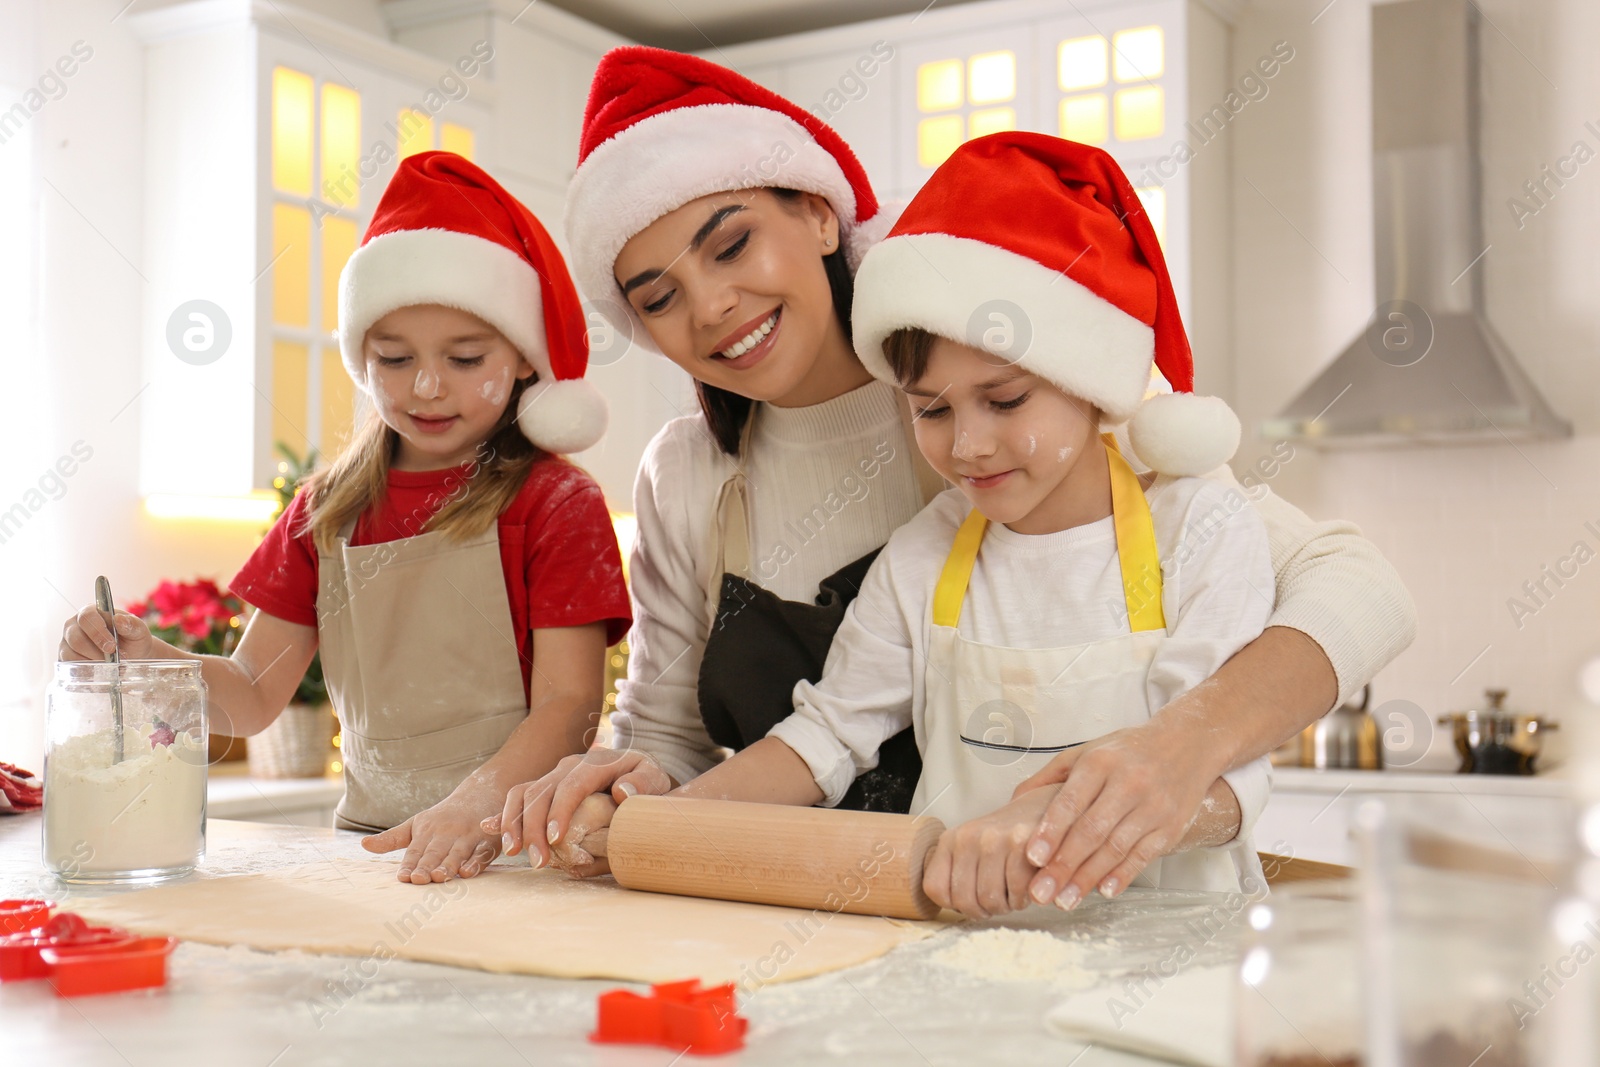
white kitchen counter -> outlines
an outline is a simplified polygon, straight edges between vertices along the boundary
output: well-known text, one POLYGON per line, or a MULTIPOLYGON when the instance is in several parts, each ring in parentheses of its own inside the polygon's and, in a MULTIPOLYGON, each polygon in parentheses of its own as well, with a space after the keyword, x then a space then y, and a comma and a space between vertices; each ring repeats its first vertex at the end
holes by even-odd
MULTIPOLYGON (((317 1022, 312 1005, 351 974, 353 959, 184 944, 173 954, 168 988, 63 1001, 42 981, 0 986, 0 1021, 8 1062, 71 1065, 205 1064, 209 1067, 292 1067, 297 1064, 472 1065, 476 1067, 571 1064, 611 1067, 668 1067, 673 1064, 964 1064, 995 1062, 1127 1067, 1154 1061, 1079 1045, 1046 1033, 1041 1019, 1061 994, 1035 984, 985 981, 932 962, 930 957, 965 932, 998 924, 966 924, 853 969, 762 989, 740 1006, 752 1023, 746 1050, 713 1061, 678 1057, 664 1050, 590 1044, 597 994, 622 983, 501 975, 399 960, 387 961, 336 1013, 317 1022)), ((1035 908, 1010 925, 1043 929, 1081 940, 1101 981, 1170 957, 1179 941, 1187 943, 1200 964, 1228 962, 1236 955, 1243 911, 1213 936, 1200 936, 1198 923, 1223 897, 1132 889, 1117 903, 1092 899, 1073 914, 1035 908)), ((212 820, 203 878, 311 862, 330 855, 364 857, 354 832, 212 820)), ((104 890, 64 887, 42 872, 39 855, 40 816, 33 814, 0 818, 0 897, 46 894, 62 900, 104 890)))
POLYGON ((207 813, 212 818, 324 827, 333 826, 333 811, 343 794, 342 777, 333 775, 315 778, 269 779, 250 777, 247 763, 239 761, 214 765, 209 769, 207 791, 207 813))
POLYGON ((1400 771, 1327 771, 1282 767, 1274 769, 1274 786, 1268 805, 1254 830, 1256 848, 1316 861, 1353 865, 1356 857, 1349 831, 1357 809, 1368 800, 1381 799, 1402 818, 1434 832, 1517 856, 1515 864, 1556 862, 1563 856, 1572 823, 1569 783, 1551 776, 1522 777, 1400 771))

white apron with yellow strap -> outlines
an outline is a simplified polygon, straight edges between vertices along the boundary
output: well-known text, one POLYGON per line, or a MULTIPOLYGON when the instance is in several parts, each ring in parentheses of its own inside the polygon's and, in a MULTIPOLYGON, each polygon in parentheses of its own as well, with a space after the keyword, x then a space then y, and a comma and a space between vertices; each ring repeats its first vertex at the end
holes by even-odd
POLYGON ((350 525, 346 524, 333 554, 319 553, 318 630, 325 680, 341 722, 345 793, 335 813, 338 828, 376 832, 398 824, 447 797, 468 774, 499 750, 528 711, 501 558, 497 525, 465 542, 435 532, 370 546, 349 546, 350 525))
MULTIPOLYGON (((1152 714, 1145 687, 1149 668, 1167 635, 1162 603, 1162 576, 1151 514, 1138 476, 1121 456, 1111 435, 1106 433, 1115 537, 1131 632, 1113 638, 1069 647, 1027 649, 985 645, 964 638, 959 630, 960 610, 989 520, 974 508, 959 529, 935 590, 925 684, 925 705, 918 738, 924 764, 911 811, 933 815, 952 827, 1009 804, 1015 786, 1045 766, 1054 755, 1111 732, 1148 721, 1152 714)), ((1231 849, 1205 849, 1155 861, 1134 884, 1225 891, 1238 889, 1239 875, 1231 849)))

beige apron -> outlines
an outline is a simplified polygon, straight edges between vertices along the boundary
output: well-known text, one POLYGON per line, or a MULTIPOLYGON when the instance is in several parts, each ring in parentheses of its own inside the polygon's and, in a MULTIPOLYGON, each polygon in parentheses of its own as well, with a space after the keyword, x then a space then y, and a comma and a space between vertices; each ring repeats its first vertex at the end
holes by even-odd
POLYGON ((335 553, 319 553, 318 629, 327 689, 341 721, 345 792, 335 814, 338 828, 377 832, 394 826, 446 798, 469 774, 500 749, 528 711, 499 548, 498 524, 468 541, 453 541, 437 531, 366 547, 348 544, 353 522, 341 530, 335 553))
MULTIPOLYGON (((1148 721, 1151 715, 1145 686, 1150 665, 1166 637, 1160 564, 1150 512, 1140 481, 1106 434, 1117 548, 1131 632, 1106 640, 1059 648, 1024 649, 985 645, 964 638, 959 631, 961 608, 987 524, 985 516, 974 508, 958 531, 934 594, 929 655, 925 671, 925 704, 918 737, 924 766, 910 810, 935 816, 952 827, 1008 805, 1016 785, 1045 767, 1055 754, 1111 732, 1148 721)), ((1234 854, 1255 858, 1242 844, 1236 848, 1197 850, 1153 862, 1135 884, 1234 892, 1240 884, 1234 854)))

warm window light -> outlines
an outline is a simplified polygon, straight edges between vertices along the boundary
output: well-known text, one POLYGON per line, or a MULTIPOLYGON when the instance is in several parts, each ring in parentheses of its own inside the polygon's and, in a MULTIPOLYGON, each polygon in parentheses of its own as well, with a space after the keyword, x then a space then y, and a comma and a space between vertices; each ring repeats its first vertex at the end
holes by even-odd
POLYGON ((475 136, 471 129, 451 123, 443 123, 441 127, 441 149, 457 154, 469 160, 474 158, 475 136))
POLYGON ((433 125, 431 117, 424 113, 410 109, 401 109, 397 120, 398 142, 398 155, 402 159, 433 148, 433 125))
POLYGON ((311 218, 307 209, 277 202, 273 207, 273 249, 272 268, 273 322, 278 325, 304 328, 310 326, 311 218))
POLYGON ((355 220, 330 215, 322 216, 320 222, 322 298, 321 315, 321 331, 330 335, 337 332, 338 318, 338 288, 342 270, 357 246, 359 235, 355 220))
POLYGON ((963 99, 963 62, 957 59, 925 63, 919 66, 917 76, 917 97, 919 110, 925 112, 945 110, 961 106, 963 99))
POLYGON ((145 513, 153 518, 175 520, 201 520, 263 524, 271 522, 279 503, 277 492, 261 491, 245 496, 212 496, 165 494, 153 494, 144 498, 145 513))
POLYGON ((1103 92, 1079 96, 1063 98, 1060 104, 1060 137, 1089 145, 1104 144, 1110 133, 1108 99, 1103 92))
POLYGON ((969 138, 976 138, 994 133, 1016 129, 1016 114, 1013 108, 993 108, 971 112, 969 119, 969 138))
POLYGON ((1163 31, 1160 26, 1148 26, 1114 33, 1112 44, 1114 59, 1113 67, 1116 80, 1120 82, 1136 81, 1157 78, 1163 73, 1164 63, 1163 31))
POLYGON ((326 345, 321 351, 321 414, 319 451, 330 458, 338 455, 350 440, 356 411, 356 389, 340 358, 338 348, 326 345))
POLYGON ((288 443, 299 452, 307 449, 310 443, 306 437, 307 415, 309 411, 309 350, 308 345, 276 339, 272 346, 270 426, 273 441, 288 443))
POLYGON ((637 521, 634 513, 618 512, 610 512, 615 535, 617 539, 626 577, 626 573, 637 534, 637 521))
POLYGON ((321 130, 321 184, 319 188, 322 199, 335 206, 356 207, 359 200, 360 94, 354 90, 335 84, 324 84, 322 91, 321 130))
POLYGON ((1164 132, 1164 94, 1160 85, 1119 90, 1115 93, 1114 106, 1115 133, 1118 141, 1130 141, 1158 137, 1164 132))
POLYGON ((1162 187, 1136 187, 1135 192, 1139 197, 1159 241, 1164 247, 1166 215, 1166 194, 1162 187))
POLYGON ((294 195, 309 196, 312 190, 313 80, 312 76, 284 67, 278 67, 273 70, 272 87, 272 181, 275 189, 294 195))
POLYGON ((1058 49, 1058 87, 1065 92, 1104 86, 1108 79, 1107 43, 1103 36, 1090 36, 1062 41, 1058 49))
POLYGON ((959 114, 921 120, 918 126, 918 160, 921 167, 932 170, 944 162, 963 141, 963 120, 959 114))
POLYGON ((974 104, 1000 103, 1012 100, 1016 94, 1016 63, 1014 53, 1010 51, 999 51, 972 56, 968 62, 968 102, 974 104))

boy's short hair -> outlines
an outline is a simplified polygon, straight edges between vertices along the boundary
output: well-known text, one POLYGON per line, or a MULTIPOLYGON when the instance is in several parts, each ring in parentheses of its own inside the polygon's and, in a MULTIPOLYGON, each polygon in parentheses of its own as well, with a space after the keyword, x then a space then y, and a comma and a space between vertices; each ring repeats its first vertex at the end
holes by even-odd
POLYGON ((902 327, 888 334, 882 342, 883 354, 898 384, 903 387, 912 385, 924 375, 937 335, 918 327, 902 327))

